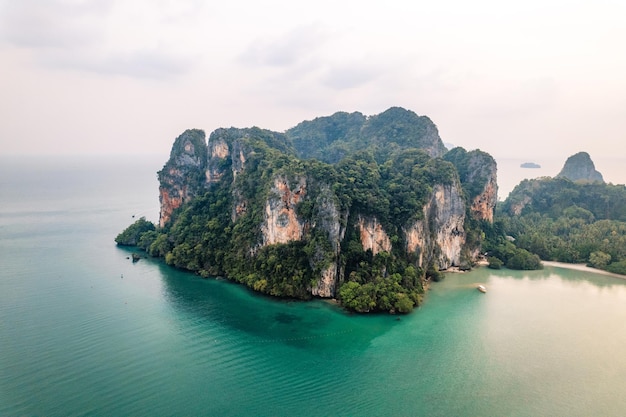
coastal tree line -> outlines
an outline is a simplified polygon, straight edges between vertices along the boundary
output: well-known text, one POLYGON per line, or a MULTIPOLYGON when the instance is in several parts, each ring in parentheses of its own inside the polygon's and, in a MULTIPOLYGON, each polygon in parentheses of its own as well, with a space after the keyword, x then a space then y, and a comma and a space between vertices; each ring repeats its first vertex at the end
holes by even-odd
POLYGON ((494 266, 505 264, 510 267, 516 267, 508 263, 510 252, 514 248, 523 250, 542 259, 570 263, 585 263, 589 266, 615 273, 626 275, 626 187, 622 185, 605 184, 600 182, 573 182, 566 178, 543 178, 522 181, 499 207, 490 240, 490 245, 486 248, 494 258, 494 266))

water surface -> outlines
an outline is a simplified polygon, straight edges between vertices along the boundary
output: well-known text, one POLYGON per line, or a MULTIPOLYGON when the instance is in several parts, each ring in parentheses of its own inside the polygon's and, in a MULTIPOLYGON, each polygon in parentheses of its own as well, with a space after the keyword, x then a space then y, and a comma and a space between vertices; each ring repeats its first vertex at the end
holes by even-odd
POLYGON ((323 300, 305 303, 274 300, 226 281, 200 278, 147 258, 132 264, 129 251, 115 247, 113 237, 140 214, 157 221, 158 209, 156 174, 163 161, 101 159, 88 161, 2 161, 0 173, 0 415, 95 416, 128 415, 307 416, 450 416, 454 415, 515 416, 619 416, 626 408, 626 355, 622 355, 626 340, 626 281, 614 278, 558 268, 529 272, 478 270, 462 274, 448 274, 444 281, 433 285, 422 308, 407 316, 348 314, 323 300), (486 295, 475 290, 478 282, 489 287, 486 295))

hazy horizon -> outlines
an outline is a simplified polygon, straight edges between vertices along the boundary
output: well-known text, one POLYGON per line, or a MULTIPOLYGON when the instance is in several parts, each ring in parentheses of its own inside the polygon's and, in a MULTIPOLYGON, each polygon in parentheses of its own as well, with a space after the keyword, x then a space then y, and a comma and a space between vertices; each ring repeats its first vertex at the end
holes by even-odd
POLYGON ((260 127, 281 132, 303 121, 343 111, 374 115, 397 105, 433 119, 444 142, 470 149, 480 149, 500 158, 533 158, 544 154, 562 160, 583 149, 595 160, 626 154, 626 55, 619 53, 626 35, 625 4, 607 0, 595 2, 533 1, 511 4, 487 0, 471 3, 453 0, 431 3, 320 2, 300 4, 279 0, 261 3, 239 0, 215 5, 198 0, 167 1, 70 0, 0 0, 0 61, 3 65, 0 136, 1 155, 168 154, 173 140, 186 129, 199 128, 208 133, 220 127, 260 127))

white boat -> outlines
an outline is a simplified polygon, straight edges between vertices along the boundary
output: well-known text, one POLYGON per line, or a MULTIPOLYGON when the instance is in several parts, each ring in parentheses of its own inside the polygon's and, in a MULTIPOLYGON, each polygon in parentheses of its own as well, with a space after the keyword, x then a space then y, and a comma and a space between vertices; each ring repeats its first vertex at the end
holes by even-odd
POLYGON ((477 288, 477 290, 483 293, 486 293, 487 291, 486 287, 483 285, 478 285, 477 288))

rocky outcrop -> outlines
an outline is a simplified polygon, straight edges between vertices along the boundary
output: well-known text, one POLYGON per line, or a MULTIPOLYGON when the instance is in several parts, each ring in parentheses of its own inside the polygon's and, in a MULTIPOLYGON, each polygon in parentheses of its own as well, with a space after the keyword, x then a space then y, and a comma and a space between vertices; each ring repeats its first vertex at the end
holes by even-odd
POLYGON ((378 220, 374 217, 366 217, 358 214, 357 221, 357 226, 362 246, 364 251, 371 250, 373 255, 383 251, 390 252, 391 250, 391 242, 387 234, 378 220))
POLYGON ((444 157, 444 159, 454 164, 458 171, 460 180, 463 188, 469 200, 470 206, 470 214, 473 219, 493 222, 493 217, 497 200, 497 165, 495 160, 488 154, 479 150, 467 151, 461 147, 457 147, 448 152, 444 157))
POLYGON ((261 228, 262 233, 263 245, 271 245, 279 243, 286 243, 292 241, 299 240, 303 237, 304 223, 298 217, 296 211, 296 206, 306 195, 306 178, 299 178, 295 184, 291 186, 286 178, 282 177, 278 177, 274 181, 269 197, 266 202, 265 207, 264 222, 261 228))
POLYGON ((509 199, 510 204, 509 207, 509 213, 513 215, 518 216, 522 213, 522 211, 528 204, 532 202, 532 197, 529 195, 523 195, 521 199, 517 201, 511 201, 511 199, 509 199))
POLYGON ((461 251, 465 242, 464 222, 465 220, 465 204, 459 187, 452 185, 438 186, 434 188, 433 196, 430 205, 429 221, 431 229, 434 233, 436 249, 434 252, 436 263, 440 269, 446 269, 451 266, 459 266, 461 251))
POLYGON ((595 169, 595 166, 588 153, 584 152, 580 152, 571 156, 567 159, 563 168, 556 178, 563 177, 575 182, 581 181, 582 182, 604 182, 602 174, 595 169))
POLYGON ((467 184, 465 188, 469 190, 469 198, 471 199, 470 210, 470 214, 474 219, 487 221, 492 224, 497 200, 497 165, 495 160, 487 153, 477 150, 469 151, 467 165, 462 180, 462 184, 467 184))
POLYGON ((211 184, 219 182, 224 174, 223 163, 230 155, 230 150, 228 145, 224 139, 215 135, 211 135, 208 142, 208 160, 207 167, 205 171, 206 183, 211 184))
POLYGON ((158 174, 160 184, 159 191, 159 196, 161 207, 159 219, 159 225, 162 227, 169 222, 174 211, 183 204, 197 195, 203 188, 203 183, 200 179, 207 161, 207 146, 205 142, 205 132, 194 129, 186 131, 176 139, 171 151, 169 160, 158 174))
POLYGON ((458 185, 435 185, 429 202, 424 208, 424 219, 411 224, 403 229, 407 252, 417 257, 419 266, 424 267, 432 263, 442 271, 452 266, 459 266, 461 261, 461 252, 465 243, 465 233, 464 229, 465 215, 465 203, 458 185))
POLYGON ((480 194, 473 198, 470 208, 470 212, 473 218, 475 219, 488 221, 489 223, 493 223, 493 218, 497 201, 497 188, 498 190, 495 174, 490 177, 483 190, 480 194))
MULTIPOLYGON (((423 220, 424 221, 417 221, 402 229, 405 237, 406 249, 407 253, 411 254, 416 258, 418 267, 425 265, 425 258, 432 249, 432 243, 427 221, 423 220)), ((425 208, 425 213, 430 210, 425 208)))
MULTIPOLYGON (((327 266, 321 270, 320 276, 311 287, 311 294, 315 296, 326 298, 334 297, 336 292, 338 282, 340 277, 339 270, 339 259, 341 242, 344 238, 346 229, 343 225, 347 219, 347 213, 342 215, 338 208, 336 200, 330 188, 327 184, 321 184, 316 201, 317 212, 315 216, 317 220, 311 227, 317 227, 325 233, 332 247, 333 257, 327 266)), ((315 271, 317 260, 310 259, 311 266, 315 271)))
POLYGON ((335 297, 337 287, 338 283, 338 272, 336 263, 333 263, 321 272, 319 279, 316 280, 314 284, 311 288, 311 294, 314 296, 324 298, 331 298, 335 297))

